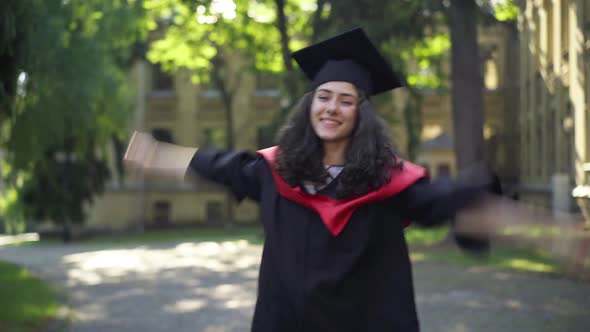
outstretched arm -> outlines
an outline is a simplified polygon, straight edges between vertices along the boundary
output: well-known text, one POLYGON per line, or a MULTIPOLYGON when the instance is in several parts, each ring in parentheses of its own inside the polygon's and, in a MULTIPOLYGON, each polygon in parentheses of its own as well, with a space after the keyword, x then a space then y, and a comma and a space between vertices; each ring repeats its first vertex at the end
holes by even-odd
POLYGON ((454 179, 448 179, 440 178, 432 182, 422 180, 408 187, 405 191, 401 193, 401 202, 405 218, 426 226, 432 226, 443 223, 451 218, 460 210, 475 203, 484 197, 488 193, 492 191, 495 180, 491 172, 486 167, 479 165, 462 172, 454 179))
POLYGON ((255 200, 259 200, 260 188, 258 181, 257 169, 264 165, 263 159, 259 156, 243 152, 221 152, 213 150, 199 150, 193 147, 185 147, 158 141, 147 133, 135 132, 128 146, 124 159, 126 166, 133 172, 149 175, 182 179, 189 174, 197 174, 212 181, 222 184, 231 190, 238 200, 249 197, 255 200))
POLYGON ((428 227, 450 221, 453 237, 459 247, 472 253, 485 254, 489 252, 490 246, 490 236, 497 231, 498 225, 489 222, 483 207, 489 205, 490 199, 495 196, 489 193, 502 194, 499 179, 486 167, 480 165, 459 173, 458 177, 453 180, 447 179, 440 179, 432 183, 423 182, 417 183, 406 190, 402 201, 405 207, 406 217, 428 227))
POLYGON ((176 178, 184 178, 190 163, 197 150, 195 147, 185 147, 163 142, 157 141, 150 134, 135 131, 127 148, 124 158, 125 164, 132 172, 136 172, 147 175, 152 175, 176 178))

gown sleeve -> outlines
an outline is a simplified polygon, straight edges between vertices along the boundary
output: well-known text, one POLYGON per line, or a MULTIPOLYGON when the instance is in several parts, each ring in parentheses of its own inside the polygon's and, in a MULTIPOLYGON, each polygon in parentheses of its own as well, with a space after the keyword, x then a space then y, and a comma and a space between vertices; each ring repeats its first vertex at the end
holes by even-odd
POLYGON ((483 169, 476 169, 462 174, 453 180, 449 178, 440 178, 435 181, 431 182, 425 179, 419 181, 413 184, 400 193, 402 215, 406 220, 410 220, 424 226, 434 226, 439 225, 451 219, 457 211, 475 202, 479 199, 486 193, 492 191, 494 183, 494 175, 490 171, 483 169))
POLYGON ((402 216, 407 220, 412 220, 423 226, 434 226, 450 222, 452 235, 457 245, 466 252, 484 257, 490 252, 490 240, 488 234, 481 234, 476 236, 461 234, 455 229, 454 214, 459 210, 478 200, 486 193, 502 194, 499 178, 490 171, 480 169, 475 171, 467 172, 453 181, 447 178, 440 179, 431 183, 426 180, 422 180, 412 185, 400 194, 402 209, 402 216))
POLYGON ((240 201, 247 197, 256 201, 260 200, 261 187, 259 177, 261 167, 263 167, 265 161, 259 155, 246 152, 223 152, 212 149, 199 149, 190 162, 189 169, 199 175, 207 179, 225 186, 231 191, 238 201, 240 201))

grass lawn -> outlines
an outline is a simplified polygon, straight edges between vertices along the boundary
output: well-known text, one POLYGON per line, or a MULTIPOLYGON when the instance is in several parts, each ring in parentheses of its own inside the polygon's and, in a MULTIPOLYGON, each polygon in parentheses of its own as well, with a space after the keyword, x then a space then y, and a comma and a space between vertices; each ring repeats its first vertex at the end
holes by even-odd
MULTIPOLYGON (((439 261, 456 264, 488 266, 496 268, 516 271, 541 273, 560 274, 564 272, 564 268, 563 263, 553 257, 547 252, 543 250, 510 248, 509 246, 495 247, 492 243, 492 249, 488 256, 484 257, 479 257, 470 253, 461 251, 456 245, 450 244, 440 245, 447 238, 449 230, 448 227, 442 227, 429 229, 425 229, 417 227, 411 227, 406 230, 406 238, 410 247, 411 258, 413 262, 426 261, 439 261)), ((523 234, 519 235, 531 237, 537 233, 537 229, 533 228, 528 231, 520 230, 523 234)))
POLYGON ((506 248, 493 248, 488 257, 479 257, 463 252, 459 249, 454 247, 449 246, 447 247, 442 247, 412 250, 410 256, 413 262, 428 261, 440 261, 454 264, 486 266, 507 270, 523 272, 545 273, 558 275, 564 272, 564 268, 563 264, 544 251, 506 248))
POLYGON ((4 262, 0 262, 0 331, 21 332, 36 332, 42 330, 50 318, 55 317, 57 310, 57 303, 55 299, 56 295, 47 284, 31 275, 26 269, 4 262))

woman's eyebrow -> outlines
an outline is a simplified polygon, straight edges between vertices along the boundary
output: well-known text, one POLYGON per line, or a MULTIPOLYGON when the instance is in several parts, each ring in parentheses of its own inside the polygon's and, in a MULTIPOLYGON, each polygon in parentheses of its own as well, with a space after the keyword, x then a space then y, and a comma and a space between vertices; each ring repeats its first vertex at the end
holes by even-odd
MULTIPOLYGON (((347 97, 357 97, 356 95, 348 93, 338 93, 339 95, 347 97)), ((321 92, 334 93, 334 91, 328 89, 322 88, 323 89, 318 89, 318 92, 321 92)))

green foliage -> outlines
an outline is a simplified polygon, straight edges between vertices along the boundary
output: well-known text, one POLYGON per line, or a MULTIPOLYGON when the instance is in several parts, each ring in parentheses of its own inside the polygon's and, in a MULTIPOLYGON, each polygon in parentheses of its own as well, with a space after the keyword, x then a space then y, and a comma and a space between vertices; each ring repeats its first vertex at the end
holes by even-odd
POLYGON ((122 67, 125 63, 133 37, 134 23, 121 24, 126 21, 132 22, 135 9, 131 3, 117 1, 105 6, 103 1, 39 1, 29 0, 30 4, 20 11, 22 16, 15 21, 21 32, 9 46, 8 53, 13 55, 13 67, 18 81, 13 95, 9 114, 4 114, 4 120, 10 119, 10 123, 3 125, 3 142, 9 151, 27 151, 27 153, 15 153, 11 156, 15 167, 26 168, 43 156, 47 146, 61 145, 67 136, 75 136, 77 140, 76 149, 83 150, 91 149, 90 138, 103 141, 124 124, 126 110, 130 110, 126 76, 122 67), (36 23, 30 28, 20 26, 30 24, 30 20, 36 23))
POLYGON ((433 245, 441 243, 448 237, 449 231, 449 226, 442 226, 434 228, 425 228, 414 225, 412 225, 404 230, 404 234, 407 242, 410 245, 422 246, 425 245, 433 245))
POLYGON ((19 234, 24 232, 25 228, 25 221, 24 214, 19 201, 19 193, 16 188, 12 187, 3 189, 5 190, 0 197, 0 211, 2 211, 2 220, 0 229, 0 233, 11 234, 19 234))
POLYGON ((450 48, 450 39, 447 33, 441 34, 425 37, 421 40, 416 42, 412 49, 406 51, 402 54, 402 58, 411 63, 412 70, 409 70, 407 80, 409 85, 419 89, 442 89, 445 78, 442 72, 442 64, 444 60, 448 60, 448 52, 450 48))
POLYGON ((411 257, 414 262, 419 261, 439 261, 464 265, 483 265, 501 269, 519 271, 545 273, 564 273, 564 267, 563 263, 546 251, 529 248, 524 249, 520 248, 512 248, 508 246, 495 248, 490 252, 490 256, 483 261, 481 257, 467 254, 454 245, 442 245, 448 237, 450 227, 444 226, 433 228, 423 228, 415 226, 411 226, 405 229, 405 236, 408 243, 412 248, 411 253, 411 257))
POLYGON ((512 21, 516 20, 520 11, 518 7, 513 0, 495 0, 494 3, 494 15, 498 21, 512 21))
POLYGON ((273 28, 274 12, 270 10, 268 1, 206 1, 197 3, 177 0, 146 0, 145 4, 148 11, 150 29, 156 30, 156 39, 151 43, 147 58, 151 61, 161 63, 165 70, 176 70, 187 67, 193 75, 193 81, 197 83, 210 82, 212 62, 219 53, 225 51, 241 54, 246 60, 242 67, 248 70, 259 68, 275 71, 280 70, 280 48, 278 42, 278 32, 273 28))
POLYGON ((421 63, 420 69, 430 68, 435 65, 434 58, 443 54, 449 47, 448 36, 437 32, 440 27, 445 24, 444 17, 441 13, 444 9, 442 2, 429 0, 397 1, 371 0, 365 1, 344 0, 332 3, 332 10, 329 21, 331 25, 329 34, 343 31, 358 26, 363 27, 380 48, 391 61, 397 72, 404 76, 416 71, 413 67, 413 63, 421 63))
POLYGON ((8 263, 0 262, 0 301, 0 329, 3 331, 37 331, 44 328, 47 320, 55 316, 57 312, 57 305, 54 293, 47 284, 32 276, 30 272, 24 269, 8 263))
POLYGON ((456 248, 438 248, 435 250, 421 250, 413 251, 410 256, 413 261, 440 261, 454 264, 487 266, 499 269, 526 272, 556 274, 565 275, 564 264, 554 257, 544 251, 529 249, 497 248, 491 251, 491 255, 484 260, 480 257, 471 255, 467 255, 456 248))
POLYGON ((84 203, 91 203, 94 195, 100 193, 104 190, 104 183, 110 174, 105 162, 97 158, 94 153, 90 152, 83 158, 76 158, 70 161, 60 161, 56 156, 57 150, 50 150, 47 154, 46 162, 38 163, 34 166, 30 176, 24 182, 20 189, 21 201, 27 219, 36 221, 51 220, 59 223, 67 220, 76 223, 83 222, 85 218, 83 209, 84 203))
MULTIPOLYGON (((0 55, 3 65, 0 73, 0 148, 6 151, 5 158, 10 168, 6 184, 18 191, 18 200, 3 197, 8 209, 16 209, 23 198, 21 191, 25 183, 25 178, 32 183, 43 182, 36 176, 51 177, 41 170, 51 170, 53 161, 46 155, 56 149, 65 149, 66 140, 73 142, 69 148, 78 161, 105 163, 101 160, 87 159, 115 135, 122 136, 125 131, 125 123, 131 108, 131 95, 128 89, 127 68, 133 45, 145 35, 145 21, 143 17, 143 2, 139 0, 102 1, 98 0, 7 0, 0 5, 0 55)), ((84 187, 89 180, 75 177, 84 174, 72 173, 70 181, 84 187)), ((36 204, 45 205, 44 199, 53 199, 52 195, 40 196, 36 204)))
MULTIPOLYGON (((384 51, 398 72, 406 78, 411 88, 440 88, 444 79, 441 74, 440 63, 449 47, 448 35, 441 34, 425 35, 425 31, 436 31, 434 27, 444 22, 439 12, 443 5, 432 0, 396 1, 371 0, 362 2, 349 0, 334 1, 300 0, 283 1, 286 20, 286 32, 289 42, 287 51, 281 48, 281 36, 277 20, 278 1, 264 0, 205 1, 197 2, 177 0, 149 0, 145 3, 150 19, 150 27, 157 33, 148 53, 149 61, 162 63, 164 69, 172 71, 187 67, 193 75, 193 82, 205 84, 210 81, 212 61, 222 51, 238 53, 243 61, 240 71, 249 70, 284 73, 287 69, 282 54, 306 46, 311 42, 357 26, 362 26, 384 51)), ((273 132, 282 123, 286 112, 278 111, 278 116, 266 132, 273 132)), ((290 78, 282 90, 288 94, 292 92, 286 85, 296 80, 299 87, 306 85, 302 75, 290 78)), ((417 127, 411 129, 415 137, 421 129, 417 127)), ((294 100, 300 96, 288 96, 294 100)), ((411 121, 413 125, 421 121, 411 121)))

